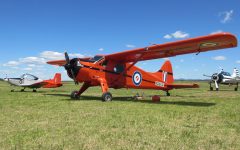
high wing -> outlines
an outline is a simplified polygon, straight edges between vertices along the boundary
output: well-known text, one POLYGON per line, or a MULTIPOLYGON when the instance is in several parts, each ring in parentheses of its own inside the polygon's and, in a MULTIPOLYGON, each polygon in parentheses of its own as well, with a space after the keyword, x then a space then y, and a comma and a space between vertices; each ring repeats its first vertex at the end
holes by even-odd
POLYGON ((236 47, 237 45, 237 38, 233 35, 229 33, 223 32, 225 33, 220 33, 194 38, 173 42, 163 44, 153 45, 148 47, 125 51, 107 55, 105 57, 106 60, 111 60, 119 62, 134 62, 161 58, 170 57, 178 55, 193 53, 198 53, 208 51, 221 49, 226 48, 236 47))
POLYGON ((47 63, 52 65, 63 66, 66 64, 66 60, 54 60, 52 61, 48 61, 47 63))

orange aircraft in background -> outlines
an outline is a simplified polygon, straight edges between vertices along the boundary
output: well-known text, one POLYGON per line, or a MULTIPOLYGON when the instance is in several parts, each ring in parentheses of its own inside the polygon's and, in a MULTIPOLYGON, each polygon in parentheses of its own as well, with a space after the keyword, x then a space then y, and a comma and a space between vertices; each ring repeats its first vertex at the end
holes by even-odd
POLYGON ((78 99, 83 92, 90 87, 95 86, 101 86, 102 92, 102 101, 112 101, 112 96, 110 92, 109 93, 109 88, 119 89, 120 88, 151 89, 160 90, 166 91, 167 95, 170 96, 169 90, 181 88, 196 88, 199 86, 196 84, 185 85, 183 84, 173 84, 174 81, 172 67, 170 61, 166 61, 161 68, 161 69, 153 73, 145 71, 135 66, 136 62, 147 60, 162 58, 171 57, 184 54, 194 53, 198 54, 202 52, 226 48, 237 47, 237 40, 235 36, 229 33, 219 33, 210 35, 173 42, 168 43, 149 46, 148 47, 125 51, 107 55, 97 55, 91 58, 74 58, 70 60, 68 55, 65 51, 65 60, 57 60, 46 62, 49 64, 61 66, 64 66, 67 71, 69 77, 73 79, 77 85, 79 81, 84 83, 83 84, 79 91, 73 91, 71 95, 71 99, 78 99))

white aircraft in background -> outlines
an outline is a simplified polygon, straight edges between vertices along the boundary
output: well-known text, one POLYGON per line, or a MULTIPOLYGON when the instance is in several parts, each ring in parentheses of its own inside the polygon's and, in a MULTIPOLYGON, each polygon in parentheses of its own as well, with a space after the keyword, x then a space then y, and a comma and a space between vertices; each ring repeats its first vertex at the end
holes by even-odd
POLYGON ((238 69, 234 68, 233 71, 232 75, 228 72, 223 71, 223 69, 218 73, 214 73, 212 76, 206 75, 203 76, 210 77, 211 77, 211 81, 209 83, 211 92, 213 89, 214 88, 210 85, 213 83, 215 84, 216 91, 220 90, 219 89, 219 84, 230 85, 228 86, 235 85, 237 86, 233 89, 236 91, 238 90, 238 83, 240 83, 240 80, 239 73, 238 69))

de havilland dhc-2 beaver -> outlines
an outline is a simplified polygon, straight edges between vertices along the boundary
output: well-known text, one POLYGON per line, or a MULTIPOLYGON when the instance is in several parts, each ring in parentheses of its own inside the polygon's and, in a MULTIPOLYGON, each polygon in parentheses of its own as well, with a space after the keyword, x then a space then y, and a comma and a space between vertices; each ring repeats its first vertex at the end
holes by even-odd
POLYGON ((65 54, 65 60, 56 60, 46 62, 52 65, 64 66, 66 70, 69 77, 73 79, 76 84, 79 82, 83 82, 83 84, 79 91, 73 91, 71 94, 71 98, 78 99, 83 92, 87 89, 92 86, 101 86, 102 92, 102 101, 112 101, 112 95, 109 91, 109 88, 119 89, 120 88, 151 89, 160 90, 166 91, 167 95, 170 96, 169 90, 181 88, 196 88, 199 86, 196 84, 189 85, 177 84, 173 84, 174 81, 172 67, 170 61, 166 61, 163 65, 158 71, 153 73, 147 72, 135 66, 136 62, 142 61, 161 58, 171 57, 185 54, 194 53, 198 54, 202 52, 227 48, 236 47, 237 45, 237 38, 230 33, 223 32, 215 34, 204 36, 173 42, 162 44, 157 44, 145 47, 111 54, 107 55, 97 55, 91 58, 76 58, 70 59, 66 51, 65 54))
MULTIPOLYGON (((39 88, 56 88, 62 86, 61 78, 61 74, 60 73, 56 73, 53 79, 45 80, 43 80, 31 74, 26 74, 28 73, 24 74, 21 77, 17 78, 4 78, 4 80, 8 82, 11 85, 15 86, 22 87, 21 92, 22 92, 26 89, 24 88, 29 88, 33 89, 33 92, 36 92, 36 89, 39 88)), ((11 92, 14 92, 14 89, 12 89, 11 92)))

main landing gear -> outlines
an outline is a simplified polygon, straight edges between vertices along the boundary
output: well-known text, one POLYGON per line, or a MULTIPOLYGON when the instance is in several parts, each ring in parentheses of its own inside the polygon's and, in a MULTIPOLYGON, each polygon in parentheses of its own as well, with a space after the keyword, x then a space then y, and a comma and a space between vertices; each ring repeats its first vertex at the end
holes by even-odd
MULTIPOLYGON (((112 101, 112 95, 109 91, 108 93, 108 86, 106 82, 104 81, 106 80, 100 79, 99 78, 99 82, 101 86, 102 92, 103 93, 102 96, 102 100, 103 102, 107 102, 112 101)), ((79 99, 81 94, 91 86, 92 85, 88 82, 84 82, 82 86, 79 91, 73 91, 71 94, 71 99, 75 100, 79 99)))
POLYGON ((76 100, 80 98, 80 95, 78 93, 80 92, 76 91, 73 91, 71 94, 71 99, 75 99, 76 100))
POLYGON ((170 96, 170 95, 169 91, 166 91, 166 96, 170 96))
MULTIPOLYGON (((212 82, 209 82, 209 90, 212 91, 213 91, 212 82)), ((215 83, 216 89, 217 92, 219 90, 219 86, 218 83, 215 83)))
POLYGON ((237 91, 238 91, 238 82, 234 90, 237 91))
POLYGON ((111 101, 112 101, 112 94, 110 92, 106 92, 102 94, 102 101, 106 102, 111 101))

